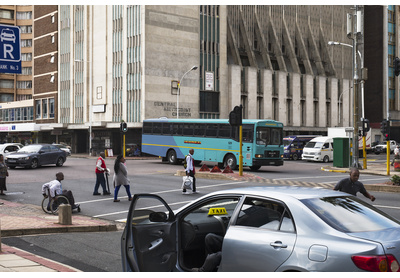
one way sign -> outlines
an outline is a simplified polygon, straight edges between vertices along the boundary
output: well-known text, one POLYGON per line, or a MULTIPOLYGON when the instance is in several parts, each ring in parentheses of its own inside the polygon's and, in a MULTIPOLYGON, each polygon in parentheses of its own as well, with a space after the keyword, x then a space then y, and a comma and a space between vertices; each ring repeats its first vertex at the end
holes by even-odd
POLYGON ((0 73, 12 73, 17 74, 22 72, 21 62, 21 58, 20 29, 18 26, 4 25, 0 25, 0 73))

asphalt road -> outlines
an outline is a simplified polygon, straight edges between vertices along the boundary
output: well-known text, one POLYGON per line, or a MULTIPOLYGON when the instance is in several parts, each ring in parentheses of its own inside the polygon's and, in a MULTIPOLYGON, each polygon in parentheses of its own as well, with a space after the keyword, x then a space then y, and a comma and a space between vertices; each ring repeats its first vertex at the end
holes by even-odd
MULTIPOLYGON (((256 173, 245 170, 247 174, 256 174, 262 179, 263 183, 255 181, 243 181, 221 180, 198 179, 198 185, 199 195, 182 195, 180 187, 182 177, 173 175, 183 166, 171 165, 155 160, 127 160, 129 177, 131 181, 132 193, 153 193, 162 196, 175 209, 189 202, 206 193, 228 188, 266 185, 278 183, 297 185, 314 186, 323 185, 328 187, 333 185, 339 180, 349 175, 347 174, 320 171, 325 164, 299 161, 287 161, 283 167, 263 167, 256 173)), ((74 193, 76 201, 81 204, 82 214, 117 221, 123 226, 130 203, 127 199, 124 188, 121 188, 119 195, 121 202, 114 204, 112 196, 92 196, 95 178, 94 169, 95 159, 89 159, 69 158, 63 167, 48 166, 33 170, 27 169, 11 169, 7 185, 8 190, 6 200, 17 202, 24 202, 39 205, 42 199, 41 192, 41 184, 55 178, 56 171, 62 171, 66 177, 63 183, 63 188, 70 189, 74 193)), ((121 271, 120 239, 122 231, 102 233, 72 233, 3 238, 2 243, 20 248, 29 252, 67 264, 86 272, 108 271, 115 272, 121 271)), ((400 194, 371 192, 377 199, 373 204, 394 217, 400 219, 400 207, 398 203, 400 194)), ((366 175, 360 178, 365 183, 381 183, 389 178, 366 175)), ((109 168, 113 168, 113 159, 105 159, 109 168)))

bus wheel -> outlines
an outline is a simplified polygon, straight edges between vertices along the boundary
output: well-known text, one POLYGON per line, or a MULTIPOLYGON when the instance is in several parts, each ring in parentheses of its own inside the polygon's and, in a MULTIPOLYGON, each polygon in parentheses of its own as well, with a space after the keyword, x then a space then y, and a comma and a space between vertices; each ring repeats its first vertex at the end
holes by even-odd
POLYGON ((167 155, 168 161, 169 163, 174 165, 177 164, 178 160, 176 154, 177 153, 173 150, 169 150, 171 151, 168 151, 167 155))
POLYGON ((224 164, 225 167, 228 166, 233 170, 237 169, 237 164, 236 157, 234 155, 230 154, 228 155, 227 155, 225 159, 224 164))
POLYGON ((292 156, 292 158, 294 161, 298 160, 298 155, 294 153, 292 156))
POLYGON ((260 169, 262 167, 259 165, 257 166, 250 166, 250 168, 252 171, 256 171, 260 169))

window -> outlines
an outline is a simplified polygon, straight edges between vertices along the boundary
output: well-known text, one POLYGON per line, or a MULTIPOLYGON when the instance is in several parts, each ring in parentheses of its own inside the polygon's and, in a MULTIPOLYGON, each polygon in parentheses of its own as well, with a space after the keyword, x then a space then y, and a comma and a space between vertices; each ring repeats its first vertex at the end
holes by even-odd
POLYGON ((0 80, 0 88, 10 89, 14 88, 14 81, 12 80, 0 80))
POLYGON ((52 54, 50 59, 50 63, 54 63, 55 59, 55 58, 54 54, 52 54))
POLYGON ((183 135, 188 136, 193 136, 193 124, 183 124, 183 135))
POLYGON ((26 26, 20 26, 20 29, 22 34, 25 33, 32 33, 32 26, 30 25, 26 26))
POLYGON ((25 20, 32 19, 32 12, 30 11, 26 12, 17 12, 17 20, 25 20))
POLYGON ((55 79, 55 76, 53 75, 51 75, 50 79, 50 83, 54 83, 55 79))
POLYGON ((211 92, 201 91, 200 94, 200 111, 203 112, 219 112, 219 93, 215 92, 211 92))
POLYGON ((21 56, 21 60, 24 61, 32 61, 32 53, 22 53, 21 56))
POLYGON ((36 113, 36 119, 41 119, 41 100, 37 100, 35 101, 36 113))
POLYGON ((217 136, 218 126, 217 124, 207 124, 206 127, 206 137, 215 137, 217 136))
POLYGON ((22 67, 22 75, 32 75, 32 67, 22 67))
POLYGON ((51 35, 51 43, 53 43, 54 45, 55 41, 55 36, 53 35, 51 35))
POLYGON ((50 98, 49 101, 49 118, 54 118, 55 114, 54 102, 54 98, 50 98))
POLYGON ((32 81, 17 81, 17 89, 31 89, 32 87, 32 81))
POLYGON ((48 113, 47 115, 48 110, 46 109, 48 109, 47 104, 47 99, 43 99, 42 102, 42 118, 44 118, 44 119, 48 118, 48 113))
POLYGON ((5 19, 14 19, 14 11, 8 10, 0 10, 0 18, 5 19))
POLYGON ((53 15, 51 15, 51 23, 55 23, 55 16, 53 15))
POLYGON ((32 47, 32 39, 22 39, 21 42, 21 47, 32 47))
POLYGON ((256 198, 248 197, 244 202, 242 207, 239 213, 236 225, 250 227, 266 229, 278 231, 291 232, 295 232, 294 225, 289 212, 288 212, 283 204, 276 202, 268 200, 256 198))

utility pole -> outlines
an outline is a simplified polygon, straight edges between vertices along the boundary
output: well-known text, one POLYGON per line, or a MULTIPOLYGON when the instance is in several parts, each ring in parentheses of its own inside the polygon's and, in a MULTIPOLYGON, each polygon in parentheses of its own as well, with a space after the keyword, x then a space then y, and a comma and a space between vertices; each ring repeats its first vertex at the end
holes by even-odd
POLYGON ((361 35, 362 25, 362 18, 361 11, 358 10, 358 6, 356 4, 353 9, 355 10, 354 14, 347 14, 347 37, 353 40, 353 78, 353 129, 354 127, 352 142, 352 155, 353 159, 352 163, 352 167, 361 168, 359 164, 359 146, 358 141, 359 111, 359 75, 357 59, 358 47, 358 39, 361 35))

